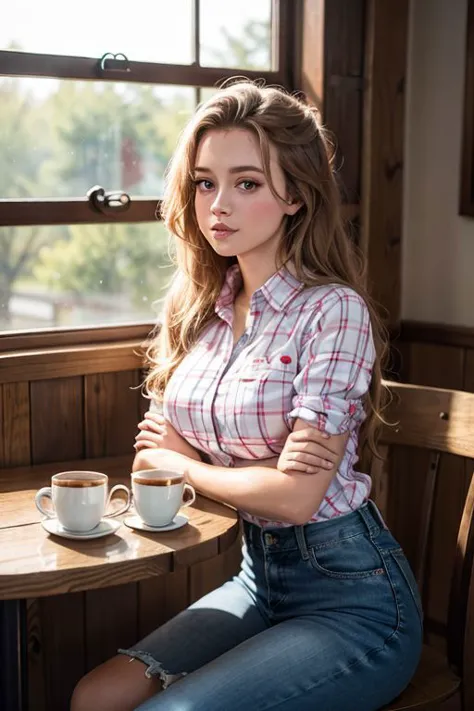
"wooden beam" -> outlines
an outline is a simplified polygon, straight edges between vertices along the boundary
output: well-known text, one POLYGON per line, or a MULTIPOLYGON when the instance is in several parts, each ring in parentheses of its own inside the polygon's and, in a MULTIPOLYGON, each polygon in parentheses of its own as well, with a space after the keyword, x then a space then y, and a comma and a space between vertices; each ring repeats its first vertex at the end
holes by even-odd
POLYGON ((401 248, 403 169, 403 147, 409 4, 409 0, 368 0, 366 24, 366 54, 364 92, 363 125, 361 232, 360 244, 368 260, 368 284, 374 297, 387 311, 388 326, 392 326, 398 323, 400 316, 401 288, 401 248))

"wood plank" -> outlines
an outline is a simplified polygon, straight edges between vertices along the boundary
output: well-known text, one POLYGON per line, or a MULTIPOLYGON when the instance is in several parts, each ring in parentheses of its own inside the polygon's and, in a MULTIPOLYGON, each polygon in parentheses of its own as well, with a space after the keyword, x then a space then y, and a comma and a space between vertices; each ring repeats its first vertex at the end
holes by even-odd
POLYGON ((193 602, 221 586, 228 578, 225 562, 223 555, 219 555, 217 558, 211 559, 191 566, 189 570, 190 596, 190 601, 193 602))
POLYGON ((140 414, 141 393, 138 387, 140 383, 138 370, 115 373, 102 373, 84 376, 85 443, 85 453, 87 457, 96 457, 118 455, 133 452, 133 446, 140 414))
POLYGON ((389 470, 390 466, 389 455, 389 447, 386 445, 379 445, 378 448, 380 459, 373 458, 371 464, 370 471, 370 475, 372 482, 371 498, 374 500, 384 519, 387 521, 388 513, 388 507, 390 487, 390 481, 389 470))
POLYGON ((27 600, 27 625, 28 647, 28 684, 29 708, 35 711, 49 711, 46 702, 46 681, 45 662, 43 650, 43 628, 41 616, 41 604, 39 599, 27 600))
POLYGON ((403 342, 411 343, 414 342, 424 342, 433 345, 439 345, 452 346, 460 348, 474 349, 474 327, 445 324, 440 324, 426 323, 417 321, 403 320, 400 325, 400 337, 403 342))
POLYGON ((426 343, 412 343, 410 350, 410 366, 409 381, 418 385, 422 385, 448 389, 463 390, 464 380, 465 355, 464 350, 456 347, 430 344, 426 343))
MULTIPOLYGON (((85 440, 86 456, 95 457, 133 452, 133 446, 139 415, 139 401, 141 394, 137 387, 139 385, 138 370, 117 373, 103 373, 84 376, 85 420, 85 440)), ((138 583, 133 583, 116 587, 86 592, 85 596, 86 618, 86 669, 91 669, 116 654, 119 647, 128 647, 138 641, 138 583)))
POLYGON ((360 244, 366 255, 368 264, 367 276, 373 297, 387 310, 389 326, 398 323, 400 316, 401 288, 401 252, 404 139, 405 89, 409 7, 409 0, 367 0, 365 65, 366 69, 363 114, 362 194, 361 222, 362 228, 360 244))
POLYGON ((326 0, 304 0, 303 7, 302 33, 301 87, 306 96, 308 102, 323 110, 324 94, 324 53, 325 49, 324 36, 324 24, 326 0))
POLYGON ((184 569, 161 576, 155 576, 138 583, 138 622, 139 638, 143 638, 187 607, 190 602, 189 594, 188 569, 184 569))
POLYGON ((81 459, 84 455, 83 408, 83 381, 81 376, 55 380, 44 380, 31 382, 31 419, 32 441, 32 460, 35 464, 58 461, 68 459, 81 459))
POLYGON ((3 384, 1 395, 3 415, 2 419, 3 439, 3 457, 0 464, 6 467, 11 467, 29 464, 31 460, 30 437, 30 399, 29 386, 27 382, 3 384))
POLYGON ((415 385, 391 383, 390 388, 394 394, 394 399, 383 413, 390 425, 383 428, 383 439, 385 443, 409 446, 449 452, 464 457, 472 456, 472 434, 474 426, 474 395, 470 393, 439 388, 423 388, 415 385), (396 402, 401 395, 401 403, 396 402), (398 421, 402 423, 394 426, 398 421))
POLYGON ((118 647, 127 648, 136 643, 139 639, 137 605, 137 583, 110 587, 105 590, 88 591, 85 595, 85 630, 86 650, 85 667, 87 671, 116 655, 118 647))
POLYGON ((440 460, 439 477, 434 505, 433 522, 427 559, 427 593, 425 599, 425 612, 427 617, 446 624, 458 529, 467 493, 465 478, 465 461, 459 457, 443 454, 440 460))
POLYGON ((361 145, 364 57, 365 15, 365 0, 331 0, 325 2, 324 15, 324 104, 323 113, 325 125, 329 128, 336 146, 335 165, 345 201, 352 203, 358 202, 361 192, 360 182, 361 168, 361 145))
POLYGON ((141 341, 132 340, 116 343, 81 345, 40 350, 14 351, 0 354, 0 383, 22 381, 28 372, 28 381, 61 378, 94 373, 115 372, 134 369, 142 365, 141 341))
MULTIPOLYGON (((82 593, 60 595, 40 600, 40 616, 43 629, 41 645, 45 674, 46 708, 57 711, 69 708, 70 700, 74 687, 85 672, 84 615, 84 597, 82 593)), ((37 709, 33 704, 32 708, 37 709)))

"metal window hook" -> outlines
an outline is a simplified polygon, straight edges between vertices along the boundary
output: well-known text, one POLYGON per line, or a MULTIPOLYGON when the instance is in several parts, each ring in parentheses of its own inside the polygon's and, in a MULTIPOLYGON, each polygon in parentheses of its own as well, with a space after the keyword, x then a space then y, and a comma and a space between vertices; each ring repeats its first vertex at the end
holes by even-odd
POLYGON ((123 212, 129 209, 131 203, 131 199, 129 195, 122 191, 112 191, 106 192, 102 186, 96 185, 87 192, 87 197, 91 208, 103 214, 108 214, 120 212, 123 212))
POLYGON ((126 55, 120 52, 115 54, 110 52, 106 52, 98 61, 99 71, 102 73, 111 71, 116 72, 130 72, 130 62, 126 55), (108 62, 113 62, 120 66, 107 66, 108 62))

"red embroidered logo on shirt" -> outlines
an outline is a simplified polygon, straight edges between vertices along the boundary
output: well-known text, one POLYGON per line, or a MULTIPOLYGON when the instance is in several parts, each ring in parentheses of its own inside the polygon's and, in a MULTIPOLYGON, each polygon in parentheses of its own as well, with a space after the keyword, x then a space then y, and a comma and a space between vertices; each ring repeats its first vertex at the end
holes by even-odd
POLYGON ((292 360, 290 356, 286 355, 282 355, 280 358, 280 361, 285 364, 287 364, 291 363, 292 360))

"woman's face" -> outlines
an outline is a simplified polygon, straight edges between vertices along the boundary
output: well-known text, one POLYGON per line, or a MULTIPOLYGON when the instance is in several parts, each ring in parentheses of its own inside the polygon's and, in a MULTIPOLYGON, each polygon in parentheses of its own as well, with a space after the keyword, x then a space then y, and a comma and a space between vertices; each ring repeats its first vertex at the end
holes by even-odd
POLYGON ((275 190, 283 199, 275 198, 265 177, 258 141, 250 131, 242 129, 210 130, 204 134, 198 148, 194 170, 195 192, 195 211, 200 230, 216 252, 223 256, 244 256, 251 253, 256 256, 274 257, 281 234, 284 215, 295 213, 298 208, 297 204, 289 204, 283 171, 278 163, 276 148, 270 145, 270 172, 275 190))

